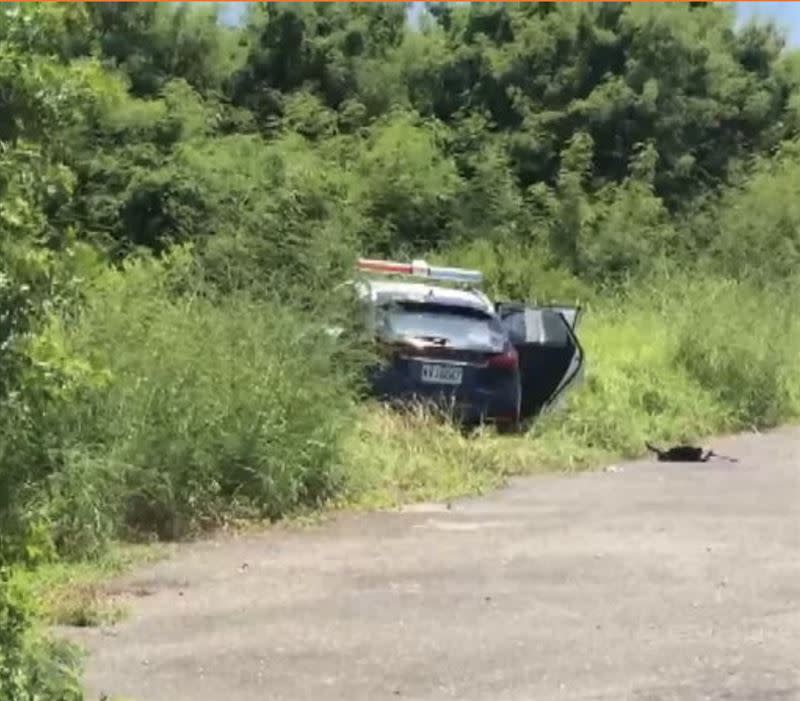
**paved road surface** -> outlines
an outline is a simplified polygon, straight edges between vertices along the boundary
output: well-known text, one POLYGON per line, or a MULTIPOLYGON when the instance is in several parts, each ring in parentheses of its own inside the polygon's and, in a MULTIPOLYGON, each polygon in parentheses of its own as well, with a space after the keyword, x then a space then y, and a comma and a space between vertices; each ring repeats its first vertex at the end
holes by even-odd
POLYGON ((714 447, 742 458, 740 464, 662 465, 646 462, 624 465, 622 471, 525 479, 492 496, 457 503, 449 510, 433 506, 403 513, 350 516, 304 532, 278 532, 186 547, 177 558, 153 565, 128 581, 152 593, 135 601, 132 618, 112 631, 91 630, 74 633, 92 649, 87 679, 93 694, 126 695, 140 701, 350 701, 392 699, 491 701, 607 700, 611 701, 800 700, 800 430, 792 428, 765 435, 720 439, 714 447))

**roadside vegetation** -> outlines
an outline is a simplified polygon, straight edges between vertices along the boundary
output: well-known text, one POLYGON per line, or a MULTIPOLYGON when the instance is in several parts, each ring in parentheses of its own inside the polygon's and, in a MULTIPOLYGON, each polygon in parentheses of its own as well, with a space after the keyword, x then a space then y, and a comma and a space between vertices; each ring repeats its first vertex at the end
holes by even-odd
POLYGON ((792 310, 800 289, 800 53, 784 49, 781 33, 769 24, 736 27, 732 8, 708 5, 431 5, 419 28, 408 29, 404 5, 254 5, 243 27, 221 27, 211 5, 114 4, 10 5, 0 13, 0 699, 79 700, 79 656, 41 637, 35 620, 90 625, 122 614, 99 594, 99 579, 129 563, 131 544, 181 540, 220 526, 281 518, 324 508, 383 507, 421 499, 446 499, 495 487, 510 475, 548 469, 582 469, 607 459, 640 455, 645 439, 664 442, 777 424, 800 416, 800 319, 792 310), (585 384, 559 413, 536 423, 526 435, 501 438, 489 430, 467 437, 437 416, 392 413, 362 401, 359 371, 369 352, 342 288, 358 255, 416 257, 483 269, 491 293, 510 300, 581 302, 581 337, 588 359, 585 384), (352 331, 336 339, 323 331, 332 324, 352 331))

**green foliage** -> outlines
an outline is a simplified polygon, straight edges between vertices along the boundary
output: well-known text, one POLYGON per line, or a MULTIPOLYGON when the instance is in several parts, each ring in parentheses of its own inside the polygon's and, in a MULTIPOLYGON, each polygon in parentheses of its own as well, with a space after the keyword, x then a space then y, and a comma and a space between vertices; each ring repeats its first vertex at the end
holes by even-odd
POLYGON ((213 235, 203 247, 203 257, 215 278, 234 288, 245 286, 251 289, 267 284, 275 293, 287 286, 307 286, 307 292, 319 289, 341 277, 343 269, 352 260, 353 236, 361 225, 358 210, 351 202, 352 176, 309 145, 300 136, 291 135, 268 144, 255 136, 232 136, 187 146, 177 154, 182 167, 204 193, 204 199, 210 215, 201 231, 213 235))
POLYGON ((92 26, 90 31, 97 37, 98 50, 106 63, 123 71, 130 79, 132 92, 138 96, 156 96, 168 81, 174 78, 181 78, 203 93, 219 90, 230 72, 236 69, 243 57, 235 35, 218 25, 216 6, 204 7, 182 4, 176 6, 135 3, 126 5, 88 5, 92 26))
POLYGON ((738 276, 749 276, 762 281, 784 278, 794 274, 800 264, 800 142, 787 142, 773 159, 764 159, 757 164, 752 175, 739 187, 726 191, 715 206, 713 215, 704 219, 710 241, 708 248, 714 270, 725 275, 738 276))
POLYGON ((664 203, 653 192, 656 153, 650 144, 635 156, 630 168, 630 176, 617 186, 609 186, 599 192, 587 218, 578 229, 575 254, 577 270, 585 277, 596 281, 613 280, 631 276, 644 276, 658 272, 659 266, 674 248, 677 235, 664 203))
POLYGON ((498 439, 465 437, 443 416, 435 416, 422 408, 403 413, 395 413, 380 407, 367 406, 345 438, 344 451, 347 462, 347 480, 343 487, 342 498, 346 504, 362 507, 396 507, 413 501, 442 500, 485 491, 501 484, 504 477, 521 468, 498 439))
POLYGON ((41 638, 31 624, 36 614, 18 584, 29 584, 49 620, 86 625, 118 615, 95 584, 110 543, 118 538, 176 538, 240 518, 273 518, 339 501, 366 507, 453 496, 494 487, 507 475, 549 467, 582 467, 613 455, 637 456, 646 440, 691 440, 716 431, 771 425, 800 415, 800 327, 791 313, 800 261, 800 53, 785 51, 779 31, 768 25, 736 26, 733 11, 717 5, 437 3, 418 32, 405 28, 406 4, 267 4, 251 8, 246 28, 220 27, 214 6, 133 3, 67 4, 4 5, 0 20, 0 565, 23 566, 14 579, 0 578, 0 699, 79 701, 74 653, 41 638), (579 303, 587 310, 580 329, 588 360, 586 382, 564 408, 519 437, 463 436, 445 421, 357 406, 360 370, 369 355, 355 309, 342 286, 358 254, 417 257, 484 270, 489 293, 502 299, 579 303), (52 572, 75 571, 63 561, 81 561, 85 576, 66 582, 52 572))
POLYGON ((253 110, 266 128, 285 115, 285 95, 296 90, 311 89, 327 107, 334 109, 344 106, 358 94, 359 62, 381 57, 404 37, 405 3, 381 3, 373 6, 322 4, 298 6, 268 5, 255 6, 250 15, 250 49, 245 66, 232 77, 232 93, 235 101, 253 110))
POLYGON ((246 28, 222 28, 212 8, 114 4, 11 6, 0 11, 0 498, 0 559, 38 567, 62 557, 98 557, 115 537, 148 534, 175 537, 240 516, 274 517, 345 494, 360 503, 447 494, 496 484, 497 476, 535 464, 582 464, 608 453, 636 454, 644 437, 661 439, 779 421, 797 414, 797 326, 788 315, 800 247, 799 194, 800 63, 772 26, 737 27, 731 10, 717 6, 437 4, 419 32, 405 29, 405 5, 271 5, 252 8, 246 28), (417 257, 483 269, 489 293, 509 300, 581 302, 590 374, 565 413, 537 425, 533 435, 496 444, 485 436, 472 442, 426 419, 354 411, 362 355, 353 343, 321 333, 327 325, 359 331, 354 309, 339 290, 358 254, 417 257), (701 283, 675 270, 700 270, 701 283))
POLYGON ((0 13, 0 41, 12 45, 28 54, 39 54, 67 59, 84 55, 88 52, 91 35, 90 18, 86 7, 82 5, 51 7, 30 4, 5 6, 0 13))
POLYGON ((61 394, 45 408, 61 437, 59 467, 47 476, 49 499, 40 510, 61 552, 88 555, 122 527, 172 538, 228 518, 247 514, 275 518, 302 504, 318 504, 334 493, 339 482, 338 429, 348 420, 351 398, 347 365, 335 341, 301 312, 269 302, 254 302, 244 294, 216 299, 193 287, 177 258, 168 266, 146 260, 128 262, 120 271, 108 271, 87 290, 80 317, 69 326, 53 317, 30 354, 39 363, 42 356, 77 359, 84 371, 76 387, 60 382, 61 394), (175 287, 189 285, 182 295, 175 287))
POLYGON ((797 282, 776 284, 762 290, 750 282, 737 282, 716 278, 699 280, 678 272, 667 277, 655 276, 647 283, 638 282, 592 301, 581 324, 581 338, 587 357, 585 385, 570 397, 563 412, 554 413, 535 426, 528 437, 528 463, 580 467, 621 456, 635 457, 641 454, 645 440, 661 443, 694 442, 720 432, 769 427, 800 416, 800 383, 797 378, 797 363, 800 352, 800 327, 791 314, 791 307, 779 301, 797 295, 797 282))
POLYGON ((735 282, 731 280, 710 280, 698 286, 697 294, 691 297, 692 304, 681 319, 680 342, 675 356, 700 386, 715 396, 730 412, 737 427, 772 427, 781 421, 800 415, 800 383, 797 378, 797 365, 800 349, 800 322, 785 301, 797 294, 797 284, 772 284, 761 290, 751 282, 735 282))
POLYGON ((78 677, 80 669, 80 659, 72 647, 43 638, 32 630, 33 607, 23 591, 12 583, 10 573, 0 569, 0 697, 8 701, 35 701, 39 699, 58 701, 83 701, 83 695, 78 677))
POLYGON ((357 196, 364 204, 370 227, 364 236, 363 244, 369 251, 386 252, 407 247, 412 251, 435 245, 447 237, 447 226, 461 183, 454 163, 437 149, 437 134, 434 127, 414 123, 414 119, 399 113, 375 126, 360 162, 360 182, 357 196))
POLYGON ((594 299, 597 293, 593 287, 570 272, 553 264, 544 248, 531 246, 520 243, 494 243, 484 239, 455 247, 450 247, 439 253, 427 257, 441 264, 456 265, 481 270, 485 277, 485 291, 495 299, 514 300, 523 300, 533 303, 579 302, 584 304, 594 299))

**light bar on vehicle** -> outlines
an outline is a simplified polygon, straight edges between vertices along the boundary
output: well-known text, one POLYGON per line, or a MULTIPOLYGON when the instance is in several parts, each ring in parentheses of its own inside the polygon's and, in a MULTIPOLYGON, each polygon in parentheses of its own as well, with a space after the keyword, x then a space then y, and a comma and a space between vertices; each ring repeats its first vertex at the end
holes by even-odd
POLYGON ((422 260, 415 260, 411 263, 404 263, 391 261, 360 258, 357 263, 357 268, 362 271, 392 274, 400 274, 437 280, 475 284, 481 284, 483 280, 481 271, 440 266, 431 266, 422 260))

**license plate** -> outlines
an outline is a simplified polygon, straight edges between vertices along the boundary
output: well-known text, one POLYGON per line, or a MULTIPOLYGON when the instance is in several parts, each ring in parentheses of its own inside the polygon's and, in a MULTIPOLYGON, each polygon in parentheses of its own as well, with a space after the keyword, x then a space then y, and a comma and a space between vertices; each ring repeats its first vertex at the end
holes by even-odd
POLYGON ((423 364, 422 369, 421 378, 423 382, 429 383, 453 385, 460 385, 462 381, 463 371, 462 367, 437 364, 423 364))

